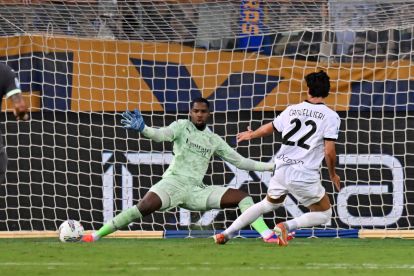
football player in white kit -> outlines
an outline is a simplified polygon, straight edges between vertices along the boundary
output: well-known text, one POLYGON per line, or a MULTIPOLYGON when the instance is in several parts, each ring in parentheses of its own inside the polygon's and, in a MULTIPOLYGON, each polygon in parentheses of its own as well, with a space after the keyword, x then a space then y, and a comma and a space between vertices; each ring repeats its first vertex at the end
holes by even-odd
POLYGON ((275 131, 282 133, 282 145, 275 157, 275 172, 270 181, 266 198, 248 209, 238 217, 228 229, 221 233, 214 236, 215 242, 219 244, 224 244, 235 235, 238 231, 252 222, 263 214, 276 209, 282 205, 288 193, 293 195, 311 211, 293 219, 277 224, 274 230, 279 237, 279 245, 288 246, 287 234, 298 228, 309 227, 329 223, 332 215, 331 204, 320 179, 320 166, 324 157, 328 168, 330 179, 338 190, 340 189, 340 177, 335 173, 336 157, 335 142, 338 137, 340 122, 338 114, 324 104, 324 99, 329 95, 330 85, 329 76, 323 71, 308 74, 305 78, 309 90, 307 100, 301 103, 287 107, 284 111, 271 122, 263 125, 255 131, 250 130, 237 134, 238 142, 271 135, 275 131))

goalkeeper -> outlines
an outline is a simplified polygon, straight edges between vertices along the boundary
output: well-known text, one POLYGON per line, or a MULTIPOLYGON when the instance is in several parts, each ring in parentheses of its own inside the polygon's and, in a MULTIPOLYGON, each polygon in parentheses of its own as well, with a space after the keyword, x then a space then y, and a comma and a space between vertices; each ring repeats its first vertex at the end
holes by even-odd
MULTIPOLYGON (((221 138, 209 130, 206 126, 207 121, 210 115, 209 102, 203 98, 196 98, 190 104, 191 109, 190 114, 191 120, 179 120, 174 122, 167 127, 156 129, 145 125, 142 115, 136 110, 132 113, 128 111, 123 113, 121 122, 125 128, 141 132, 144 136, 157 142, 167 141, 174 142, 173 149, 174 158, 160 181, 153 186, 137 205, 125 210, 108 222, 95 233, 83 236, 82 241, 87 242, 93 242, 126 226, 132 222, 159 210, 167 210, 178 206, 195 211, 204 211, 213 209, 237 207, 243 212, 254 204, 252 198, 242 191, 221 186, 207 186, 201 182, 207 170, 211 157, 215 155, 243 170, 260 171, 273 171, 273 164, 254 161, 243 157, 233 149, 221 138)), ((251 224, 255 230, 259 232, 265 242, 278 243, 278 239, 265 223, 262 216, 251 224)))

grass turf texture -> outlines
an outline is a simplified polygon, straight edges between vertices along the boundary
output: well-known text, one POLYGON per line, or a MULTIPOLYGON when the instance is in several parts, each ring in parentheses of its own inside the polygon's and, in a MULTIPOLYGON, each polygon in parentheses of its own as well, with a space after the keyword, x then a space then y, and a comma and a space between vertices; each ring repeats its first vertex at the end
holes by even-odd
POLYGON ((269 244, 265 244, 259 239, 236 239, 223 246, 215 245, 212 239, 156 239, 152 240, 136 239, 105 239, 95 244, 69 243, 61 243, 56 239, 0 239, 0 275, 143 275, 282 275, 414 275, 414 240, 386 239, 382 240, 346 239, 294 239, 286 249, 269 244))

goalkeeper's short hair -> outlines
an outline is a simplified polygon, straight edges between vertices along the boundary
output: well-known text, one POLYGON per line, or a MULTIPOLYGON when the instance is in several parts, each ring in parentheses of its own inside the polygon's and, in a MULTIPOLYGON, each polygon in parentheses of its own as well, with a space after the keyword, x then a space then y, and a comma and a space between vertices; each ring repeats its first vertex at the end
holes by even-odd
POLYGON ((311 73, 305 76, 305 78, 307 85, 309 89, 309 94, 314 97, 321 97, 325 98, 329 95, 330 87, 330 79, 328 75, 322 70, 318 72, 311 73))
POLYGON ((196 98, 191 101, 190 105, 190 109, 192 109, 195 103, 202 103, 206 104, 208 109, 210 108, 210 104, 208 100, 204 98, 200 97, 198 98, 196 98))

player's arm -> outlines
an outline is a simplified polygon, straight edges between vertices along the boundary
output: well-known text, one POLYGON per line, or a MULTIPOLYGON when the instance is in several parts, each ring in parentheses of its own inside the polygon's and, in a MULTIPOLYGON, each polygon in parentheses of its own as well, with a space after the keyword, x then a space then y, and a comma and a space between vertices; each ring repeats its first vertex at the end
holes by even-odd
POLYGON ((134 112, 127 111, 122 114, 123 120, 122 118, 121 123, 124 128, 134 130, 142 133, 146 137, 157 142, 168 141, 173 141, 175 137, 174 131, 176 128, 176 122, 167 127, 159 128, 153 128, 146 125, 140 112, 138 109, 135 109, 134 112))
POLYGON ((265 124, 253 131, 250 127, 247 127, 248 130, 244 132, 238 133, 236 137, 237 137, 237 142, 245 141, 246 140, 250 140, 256 138, 264 137, 269 135, 273 133, 274 131, 273 123, 271 122, 266 124, 265 124))
POLYGON ((289 111, 290 107, 288 107, 271 122, 263 125, 254 131, 252 131, 250 127, 247 128, 248 130, 244 132, 237 134, 237 142, 239 142, 247 140, 251 140, 251 139, 264 137, 270 135, 275 131, 279 132, 283 132, 284 127, 285 123, 283 122, 289 121, 289 111))
POLYGON ((0 72, 5 82, 3 86, 4 91, 7 99, 11 99, 13 106, 13 112, 17 120, 28 120, 29 116, 28 113, 28 109, 23 97, 19 82, 15 75, 14 71, 8 66, 2 65, 0 72))
POLYGON ((13 112, 17 120, 23 120, 25 121, 29 119, 28 110, 27 106, 21 93, 18 93, 11 96, 10 97, 12 101, 14 107, 13 112))
POLYGON ((232 164, 238 168, 243 170, 250 171, 273 171, 274 165, 272 162, 268 163, 256 161, 246 158, 242 156, 236 151, 232 148, 223 140, 220 141, 220 147, 216 150, 215 154, 220 157, 224 160, 232 164))
POLYGON ((326 122, 326 127, 324 132, 325 160, 327 165, 330 178, 333 183, 339 192, 340 188, 340 177, 336 173, 335 169, 336 165, 336 153, 335 142, 338 137, 340 125, 340 120, 339 116, 329 116, 326 122))
POLYGON ((325 161, 327 165, 330 178, 333 183, 339 192, 340 188, 341 190, 340 183, 340 178, 336 173, 336 169, 335 171, 336 165, 336 154, 335 141, 333 140, 325 140, 325 161))

